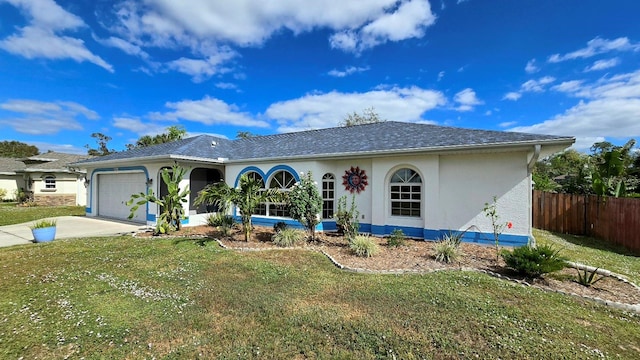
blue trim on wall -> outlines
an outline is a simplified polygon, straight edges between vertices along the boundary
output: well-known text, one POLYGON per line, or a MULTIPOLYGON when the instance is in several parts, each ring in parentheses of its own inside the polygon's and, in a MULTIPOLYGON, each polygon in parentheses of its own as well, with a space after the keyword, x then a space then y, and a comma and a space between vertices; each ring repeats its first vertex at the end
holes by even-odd
POLYGON ((324 231, 337 231, 337 225, 335 221, 328 220, 326 221, 322 221, 320 225, 318 225, 322 227, 321 230, 324 231))
POLYGON ((267 172, 265 180, 266 181, 275 173, 279 171, 286 171, 292 174, 298 183, 300 180, 299 174, 296 171, 296 170, 291 167, 287 165, 278 165, 273 167, 267 172))
POLYGON ((255 172, 259 174, 263 179, 267 187, 267 182, 270 177, 275 173, 279 171, 286 171, 292 174, 296 180, 296 181, 300 181, 300 177, 296 170, 291 167, 287 165, 277 165, 273 167, 265 174, 262 170, 255 166, 250 166, 246 167, 240 171, 236 178, 234 182, 234 187, 238 187, 240 177, 244 174, 248 172, 255 172))
MULTIPOLYGON (((386 236, 391 234, 394 229, 401 229, 405 235, 409 237, 420 238, 430 241, 437 241, 452 232, 447 229, 433 230, 435 229, 425 229, 413 227, 398 226, 390 225, 373 225, 371 228, 371 233, 380 236, 386 236)), ((462 241, 469 243, 475 243, 485 245, 495 245, 493 233, 472 232, 468 231, 463 234, 462 241)), ((529 237, 525 235, 501 234, 499 239, 500 245, 517 247, 527 245, 529 241, 529 237)), ((361 226, 361 232, 368 232, 361 226)))
POLYGON ((156 222, 156 215, 154 214, 148 214, 147 212, 146 219, 149 222, 156 222))
MULTIPOLYGON (((110 173, 122 171, 142 170, 144 173, 148 182, 149 178, 148 170, 143 166, 127 166, 125 167, 101 168, 97 168, 92 171, 90 177, 90 184, 95 184, 94 175, 99 175, 99 173, 110 173)), ((91 213, 93 206, 92 207, 94 197, 93 190, 93 186, 89 186, 89 206, 85 210, 87 215, 91 213)), ((145 210, 145 217, 148 218, 149 212, 149 205, 147 202, 145 210)), ((149 190, 149 184, 146 187, 147 194, 149 190)), ((154 222, 155 220, 155 214, 154 216, 154 222)))
POLYGON ((240 171, 236 178, 234 183, 234 187, 237 187, 239 184, 240 177, 244 174, 248 172, 255 172, 259 174, 263 179, 264 180, 266 184, 266 176, 264 172, 260 169, 257 167, 253 166, 249 166, 240 171))

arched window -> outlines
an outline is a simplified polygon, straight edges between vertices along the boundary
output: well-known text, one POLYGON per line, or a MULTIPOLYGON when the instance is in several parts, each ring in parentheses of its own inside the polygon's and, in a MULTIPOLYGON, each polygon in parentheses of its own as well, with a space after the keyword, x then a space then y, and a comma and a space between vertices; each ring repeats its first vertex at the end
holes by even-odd
POLYGON ((322 181, 322 197, 323 201, 322 214, 322 219, 332 219, 334 215, 335 203, 335 177, 332 173, 328 173, 323 176, 322 181))
MULTIPOLYGON (((260 188, 263 189, 265 188, 265 182, 262 176, 257 172, 253 171, 250 171, 244 174, 250 179, 254 180, 260 184, 260 188)), ((262 203, 258 205, 253 213, 255 215, 267 215, 267 207, 265 203, 262 203)))
MULTIPOLYGON (((269 183, 269 188, 273 189, 277 189, 281 191, 288 191, 296 182, 294 175, 287 171, 279 171, 274 174, 269 183)), ((283 203, 267 203, 268 212, 268 216, 289 217, 289 212, 287 206, 283 203)))
POLYGON ((394 173, 390 180, 390 190, 391 212, 391 216, 421 217, 422 182, 421 178, 417 172, 411 169, 403 168, 394 173))
POLYGON ((56 188, 56 180, 55 176, 49 175, 48 175, 43 178, 44 184, 44 189, 50 191, 54 191, 56 188))

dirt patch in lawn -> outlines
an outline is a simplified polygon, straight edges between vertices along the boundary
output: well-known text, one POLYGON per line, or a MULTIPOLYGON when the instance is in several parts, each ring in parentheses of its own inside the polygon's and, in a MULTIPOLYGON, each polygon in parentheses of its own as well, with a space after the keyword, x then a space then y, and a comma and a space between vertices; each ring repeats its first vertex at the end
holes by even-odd
MULTIPOLYGON (((316 241, 297 244, 293 247, 324 252, 338 264, 347 269, 365 272, 420 273, 441 270, 480 270, 517 281, 526 286, 534 286, 553 291, 607 301, 640 306, 640 288, 617 277, 605 277, 589 288, 577 283, 577 269, 569 268, 533 280, 519 277, 506 267, 504 261, 496 256, 496 249, 492 246, 464 243, 460 247, 460 255, 455 262, 449 264, 435 260, 435 242, 407 239, 402 247, 388 247, 386 238, 370 237, 378 244, 380 251, 374 256, 369 258, 357 257, 351 252, 345 239, 338 234, 318 233, 316 241)), ((185 227, 180 232, 173 232, 170 236, 185 237, 194 236, 216 238, 227 248, 242 250, 280 249, 271 242, 273 228, 256 226, 249 242, 244 241, 244 235, 239 228, 234 228, 229 236, 225 237, 212 226, 185 227)), ((151 233, 142 233, 137 236, 151 236, 151 233)))

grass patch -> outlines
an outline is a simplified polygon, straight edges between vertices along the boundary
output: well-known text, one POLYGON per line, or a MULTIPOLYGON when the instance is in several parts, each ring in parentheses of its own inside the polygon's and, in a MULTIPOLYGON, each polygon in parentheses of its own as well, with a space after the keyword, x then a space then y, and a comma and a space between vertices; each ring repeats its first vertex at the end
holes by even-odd
POLYGON ((52 243, 0 249, 2 296, 0 300, 0 358, 232 358, 253 359, 264 358, 367 359, 390 358, 593 358, 608 357, 637 358, 640 340, 640 316, 562 295, 524 287, 481 274, 451 271, 420 275, 374 275, 338 271, 321 253, 293 250, 242 253, 223 250, 214 242, 123 237, 91 238, 79 240, 58 240, 52 243))
POLYGON ((612 244, 605 241, 589 237, 555 233, 543 230, 534 229, 533 233, 538 244, 547 244, 552 246, 557 249, 561 249, 560 255, 567 257, 570 261, 577 262, 596 267, 609 270, 625 276, 631 281, 640 286, 640 258, 634 255, 626 249, 615 244, 612 244))
POLYGON ((18 206, 14 203, 3 203, 0 207, 0 226, 18 224, 50 217, 63 216, 85 216, 85 208, 81 206, 38 206, 24 207, 18 206))

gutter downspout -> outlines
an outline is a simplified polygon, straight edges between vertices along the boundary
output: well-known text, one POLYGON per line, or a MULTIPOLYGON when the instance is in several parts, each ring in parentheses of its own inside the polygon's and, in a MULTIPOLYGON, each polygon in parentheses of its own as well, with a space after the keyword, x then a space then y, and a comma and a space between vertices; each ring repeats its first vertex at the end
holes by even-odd
MULTIPOLYGON (((530 233, 529 234, 529 245, 535 247, 536 245, 536 240, 532 233, 533 225, 533 185, 529 192, 529 203, 531 207, 529 214, 530 233)), ((528 175, 531 176, 534 167, 539 158, 541 150, 541 145, 537 143, 534 147, 534 151, 532 156, 529 162, 527 167, 528 171, 528 175)))
POLYGON ((536 144, 534 147, 534 152, 528 164, 528 172, 530 175, 535 165, 539 158, 541 150, 541 146, 540 144, 536 144))

